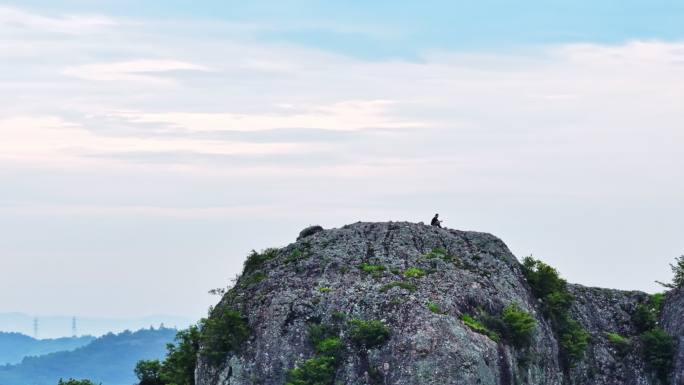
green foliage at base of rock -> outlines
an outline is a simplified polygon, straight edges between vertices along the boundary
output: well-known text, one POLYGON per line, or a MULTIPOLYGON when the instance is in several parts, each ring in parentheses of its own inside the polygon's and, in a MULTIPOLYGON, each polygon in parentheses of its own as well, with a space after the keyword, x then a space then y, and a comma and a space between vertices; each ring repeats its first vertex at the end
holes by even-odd
POLYGON ((167 345, 167 356, 161 367, 160 377, 164 384, 183 385, 194 385, 194 372, 197 362, 197 356, 199 351, 200 337, 200 326, 191 326, 190 328, 178 332, 175 339, 176 343, 167 345))
POLYGON ((649 369, 656 374, 662 382, 667 383, 667 379, 673 365, 674 347, 674 341, 672 337, 662 329, 656 328, 641 335, 640 339, 643 345, 643 359, 649 369))

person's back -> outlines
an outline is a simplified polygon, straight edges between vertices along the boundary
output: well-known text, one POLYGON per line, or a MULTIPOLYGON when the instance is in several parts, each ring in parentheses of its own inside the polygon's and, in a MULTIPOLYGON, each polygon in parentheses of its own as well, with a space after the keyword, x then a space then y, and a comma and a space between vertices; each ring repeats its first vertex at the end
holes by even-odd
POLYGON ((435 214, 435 215, 431 221, 431 226, 441 227, 441 221, 438 219, 439 215, 440 214, 435 214))

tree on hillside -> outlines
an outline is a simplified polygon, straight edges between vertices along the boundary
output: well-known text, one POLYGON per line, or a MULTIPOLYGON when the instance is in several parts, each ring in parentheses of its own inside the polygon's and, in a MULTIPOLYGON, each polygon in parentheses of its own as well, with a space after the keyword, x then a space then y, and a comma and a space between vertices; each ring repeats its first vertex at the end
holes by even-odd
POLYGON ((165 385, 161 378, 162 363, 158 360, 140 360, 136 365, 134 371, 139 381, 138 385, 165 385))
POLYGON ((670 264, 674 276, 671 283, 664 283, 656 280, 656 282, 667 288, 674 289, 684 288, 684 254, 683 256, 677 257, 674 264, 670 264))
MULTIPOLYGON (((96 385, 95 383, 90 380, 86 379, 78 380, 72 378, 70 379, 65 381, 62 379, 59 380, 58 385, 96 385)), ((97 384, 100 385, 102 384, 97 384)))

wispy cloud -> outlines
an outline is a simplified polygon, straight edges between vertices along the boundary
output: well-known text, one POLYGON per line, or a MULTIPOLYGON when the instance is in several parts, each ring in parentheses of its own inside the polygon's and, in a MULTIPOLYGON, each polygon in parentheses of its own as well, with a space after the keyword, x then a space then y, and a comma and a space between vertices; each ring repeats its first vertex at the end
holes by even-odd
POLYGON ((17 117, 6 119, 0 119, 0 159, 48 165, 55 165, 93 163, 92 156, 104 156, 122 153, 166 153, 183 152, 218 155, 249 155, 282 154, 303 151, 303 146, 292 143, 257 143, 205 140, 183 137, 161 138, 119 137, 98 136, 76 124, 67 122, 57 117, 17 117))
POLYGON ((213 113, 185 112, 152 113, 146 112, 123 112, 113 113, 114 116, 128 119, 131 123, 155 123, 178 129, 194 132, 229 131, 261 131, 296 128, 345 131, 355 131, 367 129, 386 129, 428 127, 428 123, 396 118, 391 111, 394 104, 392 101, 377 100, 373 101, 347 101, 327 105, 309 106, 279 105, 276 111, 263 114, 213 113))
POLYGON ((120 81, 153 82, 171 82, 171 79, 157 76, 166 72, 181 71, 210 71, 207 67, 192 63, 174 60, 136 60, 130 61, 79 65, 66 68, 63 72, 65 75, 88 80, 105 81, 120 81))
POLYGON ((96 15, 74 15, 76 14, 53 16, 47 16, 37 13, 31 12, 18 8, 3 6, 0 5, 0 27, 4 28, 13 29, 75 34, 91 32, 105 28, 117 26, 117 22, 108 17, 96 15))

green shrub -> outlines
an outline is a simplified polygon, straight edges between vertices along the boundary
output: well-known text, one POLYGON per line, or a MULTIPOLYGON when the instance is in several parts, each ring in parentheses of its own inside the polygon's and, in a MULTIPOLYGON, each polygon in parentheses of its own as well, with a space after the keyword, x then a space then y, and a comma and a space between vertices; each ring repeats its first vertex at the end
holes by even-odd
POLYGON ((418 289, 417 288, 414 284, 399 281, 395 281, 381 287, 380 290, 382 292, 386 292, 395 287, 399 287, 403 289, 407 290, 410 292, 414 292, 418 289))
POLYGON ((522 269, 527 281, 532 289, 534 295, 538 298, 545 300, 547 296, 554 294, 563 293, 567 292, 567 282, 561 278, 557 270, 541 261, 528 256, 523 259, 522 269))
POLYGON ((428 253, 424 255, 424 258, 429 259, 436 259, 451 260, 454 258, 453 257, 449 255, 447 250, 445 248, 439 247, 435 247, 437 248, 434 248, 428 253))
POLYGON ((322 287, 317 290, 321 293, 328 293, 332 291, 332 289, 328 287, 322 287))
POLYGON ((650 296, 647 302, 638 304, 632 316, 632 321, 638 333, 642 333, 656 328, 663 304, 664 300, 664 294, 658 293, 650 296))
POLYGON ((259 283, 265 279, 267 278, 266 274, 260 271, 257 271, 242 280, 242 284, 246 286, 251 286, 255 284, 259 283))
POLYGON ((649 302, 655 311, 659 314, 661 313, 664 303, 666 296, 665 298, 665 293, 656 293, 649 296, 649 302))
POLYGON ((197 362, 200 340, 200 329, 202 325, 197 326, 194 325, 187 329, 178 332, 175 338, 176 344, 167 344, 167 356, 162 365, 160 376, 163 383, 177 385, 194 385, 194 373, 197 362))
POLYGON ((616 349, 618 355, 622 356, 626 355, 629 351, 631 347, 631 340, 617 333, 607 332, 606 336, 611 345, 616 349))
POLYGON ((137 385, 166 385, 162 380, 161 375, 162 363, 158 360, 139 360, 134 368, 134 372, 139 381, 137 385))
POLYGON ((338 328, 328 325, 316 323, 312 323, 314 324, 309 325, 308 335, 311 343, 315 348, 324 340, 332 337, 336 337, 339 333, 338 328))
POLYGON ((310 255, 300 249, 294 249, 290 254, 289 256, 284 259, 284 263, 288 264, 302 260, 308 257, 310 255))
POLYGON ((556 325, 561 351, 561 358, 565 365, 572 367, 574 363, 581 359, 583 356, 589 341, 589 334, 583 329, 579 323, 567 316, 561 320, 563 321, 557 321, 556 325))
POLYGON ((499 334, 491 330, 484 325, 479 321, 471 316, 467 314, 462 314, 460 318, 461 321, 473 331, 487 336, 495 342, 499 342, 501 339, 499 334))
POLYGON ((344 347, 342 342, 339 337, 329 337, 319 341, 315 346, 316 353, 323 355, 337 358, 339 357, 344 347))
POLYGON ((531 288, 534 295, 541 300, 544 313, 550 320, 555 333, 559 340, 561 360, 566 367, 570 367, 583 356, 589 341, 589 335, 576 320, 571 319, 569 310, 574 299, 567 289, 567 282, 561 278, 557 270, 543 262, 530 257, 523 258, 522 271, 531 288))
POLYGON ((427 306, 430 311, 436 314, 443 314, 443 313, 439 304, 431 302, 428 302, 427 306))
POLYGON ((226 358, 229 353, 237 351, 245 341, 249 338, 251 331, 245 319, 240 312, 229 309, 216 308, 205 322, 201 331, 201 343, 203 347, 201 354, 212 364, 219 364, 226 358))
POLYGON ((386 267, 382 265, 375 265, 364 263, 363 263, 358 267, 365 273, 372 273, 384 271, 386 270, 386 267))
POLYGON ((244 274, 250 273, 259 269, 268 261, 276 257, 279 249, 272 248, 263 250, 260 254, 253 249, 244 263, 244 274))
POLYGON ((376 320, 371 320, 367 321, 365 320, 356 319, 349 321, 350 330, 349 331, 351 339, 355 344, 369 349, 381 345, 389 339, 391 335, 391 330, 383 322, 376 320))
POLYGON ((662 382, 667 382, 667 378, 672 368, 674 351, 674 343, 673 338, 662 329, 657 328, 648 331, 641 335, 640 339, 643 345, 643 358, 648 368, 654 372, 662 382))
POLYGON ((326 356, 316 357, 306 360, 298 367, 293 369, 288 372, 286 385, 333 385, 336 369, 335 358, 326 356))
POLYGON ((413 267, 411 267, 404 271, 404 277, 409 278, 421 278, 426 275, 425 271, 419 268, 413 267))
POLYGON ((537 324, 536 320, 528 313, 519 308, 517 305, 511 304, 504 309, 501 318, 503 323, 504 329, 502 332, 504 338, 517 348, 523 348, 527 347, 531 344, 532 336, 537 324))
POLYGON ((656 327, 657 321, 657 317, 650 306, 646 304, 638 304, 635 311, 632 315, 632 321, 638 333, 642 333, 652 329, 656 327))

